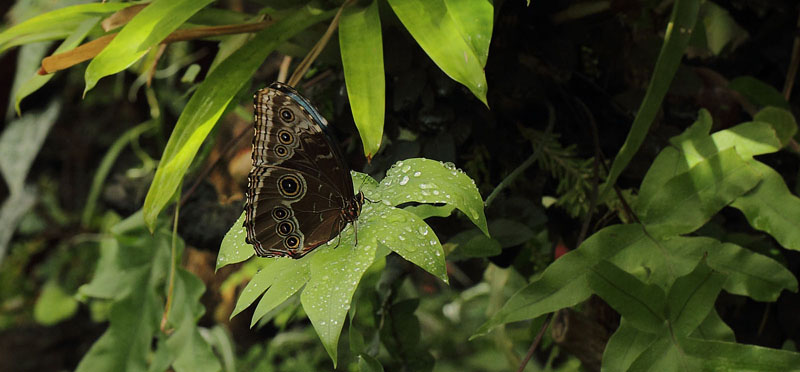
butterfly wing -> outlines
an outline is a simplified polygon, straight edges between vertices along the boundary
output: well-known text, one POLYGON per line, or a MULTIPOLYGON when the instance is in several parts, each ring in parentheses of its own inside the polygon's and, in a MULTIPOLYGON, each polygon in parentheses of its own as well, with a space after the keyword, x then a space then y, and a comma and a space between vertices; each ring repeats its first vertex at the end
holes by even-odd
POLYGON ((327 123, 310 103, 291 88, 278 82, 257 93, 255 99, 255 136, 253 142, 253 165, 248 179, 249 183, 245 207, 245 226, 247 233, 247 241, 253 245, 257 255, 264 257, 287 256, 299 258, 339 234, 346 224, 343 212, 353 195, 353 188, 348 169, 331 137, 327 132, 327 123))

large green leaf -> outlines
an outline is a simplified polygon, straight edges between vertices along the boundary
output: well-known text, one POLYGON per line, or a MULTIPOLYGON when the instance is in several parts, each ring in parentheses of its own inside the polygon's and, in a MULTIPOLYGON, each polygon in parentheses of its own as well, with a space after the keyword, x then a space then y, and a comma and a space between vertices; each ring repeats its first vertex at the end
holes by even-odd
POLYGON ((652 345, 659 338, 657 334, 643 331, 631 325, 625 318, 621 319, 619 327, 609 339, 603 354, 601 371, 627 371, 630 366, 638 356, 652 345))
POLYGON ((136 4, 132 2, 126 3, 111 2, 107 3, 97 3, 76 5, 59 9, 33 17, 0 33, 0 53, 10 47, 17 45, 47 40, 61 39, 66 37, 75 31, 86 20, 117 11, 136 4))
POLYGON ((680 336, 687 336, 697 328, 707 317, 712 310, 716 299, 726 279, 725 275, 712 270, 705 262, 705 260, 701 260, 693 271, 688 275, 678 278, 672 286, 667 296, 667 308, 672 334, 680 336))
POLYGON ((681 338, 678 342, 687 355, 703 362, 702 371, 742 371, 765 372, 780 372, 797 370, 800 365, 800 353, 774 349, 759 346, 727 342, 702 340, 690 338, 681 338))
POLYGON ((153 230, 157 216, 171 199, 199 148, 237 92, 246 84, 263 61, 278 45, 307 27, 332 16, 334 11, 321 11, 304 7, 298 11, 260 32, 244 46, 235 51, 207 76, 190 99, 178 120, 165 149, 144 204, 144 219, 149 228, 153 230))
POLYGON ((636 278, 605 260, 601 260, 597 265, 593 266, 587 276, 587 280, 593 292, 602 298, 633 326, 641 330, 656 333, 665 327, 666 296, 663 290, 657 286, 644 284, 636 278))
POLYGON ((749 192, 736 199, 731 206, 740 210, 754 228, 769 233, 785 248, 795 250, 800 250, 800 204, 800 198, 792 194, 779 173, 763 163, 753 161, 753 165, 762 175, 763 179, 759 185, 749 192))
POLYGON ((691 232, 700 227, 722 208, 757 185, 761 177, 761 173, 739 156, 735 149, 731 148, 701 161, 688 171, 677 175, 665 183, 658 194, 654 196, 650 202, 641 206, 640 219, 650 232, 658 236, 677 235, 691 232))
POLYGON ((675 0, 671 16, 666 32, 665 38, 643 101, 634 120, 625 142, 613 162, 605 183, 600 192, 601 199, 613 188, 618 178, 633 158, 644 140, 654 119, 657 114, 663 99, 680 64, 682 57, 691 37, 697 18, 700 2, 696 0, 675 0))
POLYGON ((117 35, 88 65, 85 72, 86 85, 84 95, 95 86, 101 78, 122 71, 137 61, 148 52, 150 48, 158 44, 172 32, 180 26, 194 14, 214 0, 154 0, 129 21, 117 35))
POLYGON ((385 109, 385 84, 381 26, 378 10, 378 1, 372 1, 371 5, 364 8, 359 8, 355 6, 346 7, 343 12, 339 27, 339 40, 343 67, 348 96, 354 120, 359 132, 363 144, 365 156, 370 159, 377 152, 382 140, 385 109))
POLYGON ((423 49, 440 69, 453 79, 466 86, 478 99, 487 104, 486 98, 487 86, 481 59, 476 55, 471 46, 462 37, 461 31, 448 10, 444 0, 390 0, 388 1, 396 15, 423 49))
POLYGON ((502 308, 477 330, 473 337, 485 334, 493 328, 502 324, 522 320, 529 319, 580 303, 591 295, 591 291, 586 279, 586 272, 601 260, 610 258, 625 248, 635 244, 646 237, 641 225, 614 225, 601 230, 590 237, 577 249, 568 253, 549 265, 541 275, 516 293, 504 304, 502 308))
POLYGON ((175 328, 175 332, 170 335, 166 342, 166 347, 169 351, 172 361, 171 365, 176 372, 213 372, 222 370, 222 366, 209 345, 200 333, 197 322, 204 313, 205 309, 199 300, 205 289, 203 282, 198 278, 184 269, 177 269, 174 291, 173 306, 169 315, 169 321, 175 328))

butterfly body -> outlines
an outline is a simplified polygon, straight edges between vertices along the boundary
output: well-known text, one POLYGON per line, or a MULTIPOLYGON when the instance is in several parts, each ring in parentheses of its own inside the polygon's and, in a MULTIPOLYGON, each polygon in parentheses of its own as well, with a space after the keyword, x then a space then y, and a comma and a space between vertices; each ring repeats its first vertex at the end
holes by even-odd
POLYGON ((245 199, 245 219, 246 241, 253 245, 257 255, 263 257, 276 257, 287 256, 299 259, 319 246, 336 237, 348 224, 357 221, 365 196, 361 193, 355 194, 348 168, 327 126, 327 122, 309 102, 290 86, 280 83, 273 83, 269 87, 259 90, 254 98, 254 132, 252 157, 253 163, 248 179, 248 189, 245 199))

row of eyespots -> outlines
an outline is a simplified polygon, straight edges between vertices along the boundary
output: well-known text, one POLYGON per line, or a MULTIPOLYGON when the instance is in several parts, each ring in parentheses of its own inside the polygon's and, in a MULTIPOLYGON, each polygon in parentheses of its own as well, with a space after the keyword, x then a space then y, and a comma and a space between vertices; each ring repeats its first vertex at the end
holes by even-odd
MULTIPOLYGON (((280 159, 289 159, 293 154, 293 149, 297 147, 296 138, 291 132, 285 129, 278 130, 277 136, 279 144, 274 145, 274 154, 280 159)), ((294 121, 295 117, 291 109, 285 108, 281 108, 279 111, 279 115, 286 125, 294 121)))
POLYGON ((280 205, 273 208, 272 213, 272 217, 278 222, 276 226, 276 233, 280 236, 284 238, 283 241, 284 247, 290 249, 297 249, 300 245, 300 236, 294 232, 296 229, 296 222, 290 218, 292 214, 291 210, 286 208, 285 206, 280 205))

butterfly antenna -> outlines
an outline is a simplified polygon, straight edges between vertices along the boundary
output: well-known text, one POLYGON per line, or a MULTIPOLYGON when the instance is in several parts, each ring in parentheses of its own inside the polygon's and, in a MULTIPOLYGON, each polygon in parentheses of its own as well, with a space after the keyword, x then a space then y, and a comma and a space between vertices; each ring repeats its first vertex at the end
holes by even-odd
MULTIPOLYGON (((361 183, 358 188, 359 193, 361 193, 362 189, 363 186, 366 180, 366 177, 362 177, 362 179, 361 183)), ((366 195, 364 195, 364 200, 365 200, 371 203, 376 203, 381 201, 374 201, 366 197, 366 195)), ((356 231, 356 238, 357 238, 357 229, 356 231)), ((357 243, 357 239, 356 239, 356 243, 357 243)))

